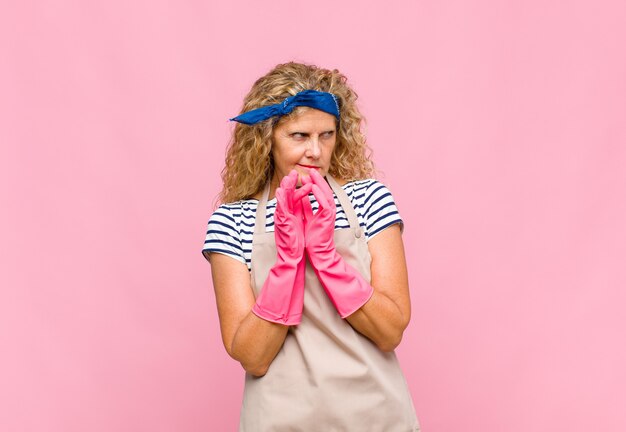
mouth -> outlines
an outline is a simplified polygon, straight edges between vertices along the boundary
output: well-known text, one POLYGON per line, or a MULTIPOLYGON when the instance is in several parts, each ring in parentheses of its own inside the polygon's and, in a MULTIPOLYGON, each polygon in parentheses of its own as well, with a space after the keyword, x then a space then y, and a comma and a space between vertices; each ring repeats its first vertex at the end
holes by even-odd
POLYGON ((307 169, 312 168, 317 169, 321 169, 321 167, 308 165, 302 164, 297 164, 297 165, 307 169))

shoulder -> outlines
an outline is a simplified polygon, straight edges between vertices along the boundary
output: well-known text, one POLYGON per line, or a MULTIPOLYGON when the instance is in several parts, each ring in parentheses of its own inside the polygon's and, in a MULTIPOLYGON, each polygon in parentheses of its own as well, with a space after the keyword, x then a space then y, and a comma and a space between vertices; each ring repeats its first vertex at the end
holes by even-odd
POLYGON ((242 222, 244 222, 251 217, 254 218, 258 201, 253 199, 246 200, 242 200, 230 203, 221 204, 213 213, 209 219, 209 223, 225 224, 231 226, 239 226, 242 222))
POLYGON ((204 256, 209 259, 209 253, 216 252, 231 256, 242 262, 246 262, 245 257, 247 238, 253 231, 256 207, 258 202, 253 200, 243 200, 237 202, 222 204, 213 212, 209 219, 203 249, 204 256))
POLYGON ((393 201, 393 197, 389 188, 377 179, 370 178, 366 179, 351 181, 345 183, 342 187, 351 198, 354 201, 358 201, 364 203, 373 204, 372 200, 378 200, 385 199, 393 201))
POLYGON ((369 178, 348 182, 342 186, 352 202, 355 208, 364 220, 365 224, 366 239, 369 241, 374 236, 393 224, 399 224, 402 231, 404 227, 404 223, 400 215, 394 198, 390 189, 383 183, 377 179, 369 178))

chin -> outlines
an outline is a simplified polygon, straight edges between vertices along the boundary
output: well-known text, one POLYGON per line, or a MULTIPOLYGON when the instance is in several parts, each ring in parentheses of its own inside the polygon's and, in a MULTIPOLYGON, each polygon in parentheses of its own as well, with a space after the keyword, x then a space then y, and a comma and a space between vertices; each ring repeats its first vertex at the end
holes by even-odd
POLYGON ((300 167, 294 167, 295 171, 299 174, 298 181, 298 186, 302 185, 301 184, 300 177, 303 176, 307 176, 308 174, 308 172, 300 167))

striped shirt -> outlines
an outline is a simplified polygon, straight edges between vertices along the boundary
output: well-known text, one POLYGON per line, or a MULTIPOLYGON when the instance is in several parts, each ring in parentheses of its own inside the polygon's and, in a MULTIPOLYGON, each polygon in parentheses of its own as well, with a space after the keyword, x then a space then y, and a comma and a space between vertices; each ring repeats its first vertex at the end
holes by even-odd
MULTIPOLYGON (((210 217, 202 253, 208 261, 208 253, 222 253, 246 264, 251 271, 251 258, 252 244, 257 206, 259 201, 254 198, 220 205, 210 217)), ((397 223, 403 228, 403 223, 391 193, 385 185, 374 179, 367 179, 349 182, 342 186, 354 208, 360 225, 363 230, 368 241, 387 227, 397 223)), ((335 225, 335 230, 343 228, 349 228, 349 221, 335 194, 335 202, 337 209, 335 225)), ((276 198, 267 202, 266 223, 266 232, 274 232, 274 211, 276 207, 276 198)), ((317 211, 318 205, 313 195, 308 194, 313 210, 317 211)))

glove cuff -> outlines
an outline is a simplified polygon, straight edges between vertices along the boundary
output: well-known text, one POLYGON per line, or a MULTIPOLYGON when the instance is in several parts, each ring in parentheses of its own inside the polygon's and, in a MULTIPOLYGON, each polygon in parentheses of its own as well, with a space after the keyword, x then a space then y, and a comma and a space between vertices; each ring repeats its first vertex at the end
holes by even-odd
POLYGON ((315 267, 316 273, 328 296, 342 318, 345 318, 361 308, 371 297, 374 291, 373 287, 368 283, 358 271, 351 266, 335 251, 335 255, 327 262, 318 262, 319 267, 315 267))

